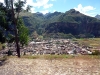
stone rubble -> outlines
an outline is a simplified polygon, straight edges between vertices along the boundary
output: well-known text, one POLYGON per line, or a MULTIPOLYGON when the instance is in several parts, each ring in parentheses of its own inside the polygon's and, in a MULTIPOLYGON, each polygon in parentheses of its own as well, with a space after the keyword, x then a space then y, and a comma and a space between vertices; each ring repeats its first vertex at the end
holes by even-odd
MULTIPOLYGON (((48 54, 59 54, 57 55, 62 54, 91 54, 92 52, 91 53, 91 48, 90 47, 86 47, 86 46, 81 47, 76 43, 71 42, 71 40, 67 39, 57 39, 53 40, 49 40, 51 41, 45 40, 38 42, 31 41, 28 45, 27 47, 21 48, 21 55, 25 54, 30 55, 36 55, 41 54, 39 55, 48 54)), ((3 54, 7 54, 8 50, 12 51, 13 55, 16 55, 16 50, 15 45, 13 42, 12 44, 8 44, 8 47, 3 50, 0 51, 1 56, 3 54)))

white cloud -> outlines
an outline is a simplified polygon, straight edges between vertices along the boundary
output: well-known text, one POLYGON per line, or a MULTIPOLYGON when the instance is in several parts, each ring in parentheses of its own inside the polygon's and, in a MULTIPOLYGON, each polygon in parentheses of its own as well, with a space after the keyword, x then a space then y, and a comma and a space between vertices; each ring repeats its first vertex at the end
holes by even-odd
MULTIPOLYGON (((43 9, 45 9, 49 8, 53 6, 54 5, 48 2, 51 1, 56 1, 54 0, 36 0, 36 2, 35 2, 32 0, 29 1, 27 0, 27 4, 26 3, 25 7, 28 5, 31 5, 32 7, 31 11, 34 12, 35 12, 35 8, 37 7, 38 8, 43 7, 43 9)), ((48 10, 44 11, 47 12, 47 11, 48 10)), ((43 11, 43 13, 44 13, 44 12, 43 11)))
POLYGON ((82 4, 79 4, 77 8, 75 7, 74 9, 81 12, 82 13, 86 15, 93 16, 92 14, 94 14, 90 12, 94 10, 97 9, 91 6, 87 6, 83 7, 82 4))
POLYGON ((33 13, 37 12, 35 10, 35 8, 31 8, 31 12, 33 13))
POLYGON ((45 14, 49 12, 48 10, 43 10, 45 11, 39 11, 44 14, 45 14))
MULTIPOLYGON (((32 0, 26 0, 27 2, 25 6, 24 8, 23 6, 24 10, 27 6, 28 5, 32 6, 31 11, 32 12, 34 13, 36 8, 44 7, 42 8, 45 9, 49 8, 53 6, 54 5, 48 2, 51 1, 57 1, 55 0, 34 0, 36 1, 32 0)), ((0 2, 4 3, 4 0, 0 0, 0 2)), ((44 11, 42 12, 44 13, 48 11, 46 10, 44 11)), ((23 1, 25 0, 21 0, 23 1)))
POLYGON ((36 0, 36 2, 35 2, 32 0, 29 1, 27 0, 27 4, 32 6, 35 7, 39 7, 37 8, 43 7, 44 9, 49 8, 53 6, 53 4, 49 4, 49 2, 48 4, 49 0, 36 0))
POLYGON ((46 9, 49 8, 53 6, 53 4, 47 4, 43 6, 45 10, 46 9))
POLYGON ((4 0, 0 0, 1 3, 4 3, 4 0))

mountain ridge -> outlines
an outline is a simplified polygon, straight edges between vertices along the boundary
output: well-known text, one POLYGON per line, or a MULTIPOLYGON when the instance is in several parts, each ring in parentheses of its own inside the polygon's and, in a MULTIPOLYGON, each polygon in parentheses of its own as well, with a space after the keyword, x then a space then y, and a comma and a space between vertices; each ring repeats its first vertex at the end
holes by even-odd
POLYGON ((77 11, 74 9, 69 9, 71 10, 64 12, 66 13, 57 12, 57 11, 53 13, 49 13, 44 15, 43 14, 38 12, 33 14, 30 16, 23 16, 23 19, 25 24, 30 30, 30 32, 38 31, 36 32, 41 35, 45 33, 47 36, 50 33, 61 33, 68 34, 70 33, 75 36, 77 35, 78 37, 80 34, 84 34, 84 35, 88 33, 89 34, 94 36, 99 37, 100 33, 100 20, 94 17, 91 17, 83 14, 78 11, 77 11))
POLYGON ((100 20, 100 15, 99 16, 98 14, 94 17, 100 20))

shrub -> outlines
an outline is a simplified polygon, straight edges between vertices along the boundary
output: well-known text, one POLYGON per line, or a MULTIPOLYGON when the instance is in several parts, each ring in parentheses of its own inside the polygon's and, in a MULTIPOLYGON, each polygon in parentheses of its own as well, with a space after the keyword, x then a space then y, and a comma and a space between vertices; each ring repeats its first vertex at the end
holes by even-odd
POLYGON ((99 55, 100 53, 100 51, 98 50, 94 50, 92 53, 92 55, 99 55))
POLYGON ((4 46, 3 44, 2 49, 5 49, 5 45, 4 46))
POLYGON ((8 56, 12 55, 12 53, 9 49, 8 54, 8 56))

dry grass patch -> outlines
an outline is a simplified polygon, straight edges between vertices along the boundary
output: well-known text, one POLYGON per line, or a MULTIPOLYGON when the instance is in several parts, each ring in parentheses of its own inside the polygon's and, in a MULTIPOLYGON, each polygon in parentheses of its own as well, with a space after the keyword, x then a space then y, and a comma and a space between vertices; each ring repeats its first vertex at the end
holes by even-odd
POLYGON ((22 58, 35 59, 62 59, 69 58, 73 58, 73 56, 69 55, 32 55, 34 56, 29 55, 26 55, 21 57, 22 58))
MULTIPOLYGON (((20 59, 15 57, 12 57, 7 60, 8 62, 8 63, 0 67, 0 75, 12 75, 10 74, 15 75, 100 75, 100 60, 98 59, 91 58, 91 56, 87 57, 89 56, 78 56, 70 58, 56 59, 49 60, 45 59, 41 59, 40 58, 39 56, 37 59, 31 59, 23 58, 21 57, 20 59)), ((56 57, 53 55, 51 56, 47 56, 50 57, 56 57)), ((41 58, 44 58, 43 57, 42 55, 41 58)), ((62 57, 61 55, 60 57, 62 57)))
POLYGON ((0 42, 0 51, 2 48, 2 44, 0 42))
POLYGON ((90 46, 95 47, 99 47, 100 45, 100 38, 87 38, 89 39, 86 38, 82 39, 75 39, 72 41, 77 42, 81 45, 90 46))
MULTIPOLYGON (((68 59, 84 59, 86 60, 91 59, 89 60, 94 59, 98 59, 99 60, 100 59, 100 55, 32 55, 34 56, 28 55, 24 55, 26 56, 21 56, 21 58, 30 59, 41 59, 52 60, 56 59, 55 60, 68 59)), ((19 58, 16 56, 10 56, 7 58, 19 58)))

